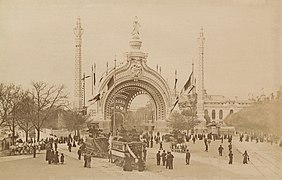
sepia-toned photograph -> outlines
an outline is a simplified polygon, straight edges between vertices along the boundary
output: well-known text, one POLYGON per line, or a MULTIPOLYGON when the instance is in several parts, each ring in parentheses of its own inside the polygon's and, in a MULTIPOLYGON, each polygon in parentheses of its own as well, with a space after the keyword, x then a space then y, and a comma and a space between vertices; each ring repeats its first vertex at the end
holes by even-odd
POLYGON ((259 179, 282 180, 282 0, 100 0, 0 0, 0 180, 111 180, 148 179, 165 180, 174 179, 181 180, 187 179, 200 180, 259 179))

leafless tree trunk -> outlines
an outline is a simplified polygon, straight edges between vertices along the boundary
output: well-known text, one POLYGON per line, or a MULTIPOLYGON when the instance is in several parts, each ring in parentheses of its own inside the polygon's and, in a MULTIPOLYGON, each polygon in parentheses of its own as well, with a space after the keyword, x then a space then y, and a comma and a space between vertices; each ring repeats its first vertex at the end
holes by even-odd
POLYGON ((32 122, 34 126, 37 131, 37 141, 41 140, 40 139, 40 131, 44 123, 49 116, 50 116, 52 108, 57 108, 63 105, 64 101, 67 97, 64 93, 63 90, 64 90, 64 86, 62 85, 58 86, 52 85, 48 85, 47 83, 43 82, 33 82, 32 85, 33 86, 32 97, 36 108, 35 117, 32 121, 32 122))
POLYGON ((0 125, 2 125, 4 124, 9 127, 12 132, 12 142, 14 145, 15 130, 16 126, 17 126, 15 117, 17 108, 18 105, 21 100, 22 94, 22 89, 18 86, 13 85, 15 84, 11 84, 7 86, 1 83, 0 86, 0 116, 1 120, 0 125))

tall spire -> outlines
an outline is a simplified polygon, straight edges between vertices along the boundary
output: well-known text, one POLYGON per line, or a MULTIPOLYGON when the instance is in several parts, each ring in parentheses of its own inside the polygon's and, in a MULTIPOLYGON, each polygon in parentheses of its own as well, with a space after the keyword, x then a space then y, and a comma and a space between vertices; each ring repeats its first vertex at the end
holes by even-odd
POLYGON ((82 109, 82 103, 83 99, 82 92, 82 81, 81 83, 82 75, 82 71, 81 66, 82 62, 81 51, 82 39, 83 29, 81 25, 81 19, 79 16, 77 19, 76 25, 74 29, 75 39, 75 78, 74 97, 74 108, 80 110, 82 109))
POLYGON ((200 35, 198 39, 199 47, 199 56, 198 63, 198 67, 197 90, 197 116, 200 121, 205 122, 204 115, 204 47, 205 39, 204 35, 203 28, 201 28, 200 35))

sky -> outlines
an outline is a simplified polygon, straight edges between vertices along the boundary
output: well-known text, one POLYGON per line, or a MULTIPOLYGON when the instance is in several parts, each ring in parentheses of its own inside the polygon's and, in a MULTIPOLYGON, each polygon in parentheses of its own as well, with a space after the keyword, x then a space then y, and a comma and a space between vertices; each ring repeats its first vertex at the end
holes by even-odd
MULTIPOLYGON (((124 53, 128 51, 134 17, 137 16, 141 26, 140 35, 143 43, 141 50, 148 53, 147 64, 155 70, 157 65, 162 69, 161 75, 168 81, 170 88, 174 83, 174 73, 177 69, 178 82, 177 87, 178 91, 183 87, 191 72, 193 60, 196 64, 199 56, 197 39, 202 27, 206 38, 205 45, 204 65, 205 77, 205 88, 210 95, 223 95, 232 99, 236 96, 240 99, 248 98, 249 93, 255 96, 275 92, 282 83, 281 37, 281 3, 274 3, 277 1, 249 0, 232 0, 228 1, 216 0, 211 2, 207 0, 193 1, 176 0, 172 1, 165 0, 161 1, 153 0, 137 1, 89 0, 63 0, 59 1, 55 0, 42 1, 34 0, 0 0, 0 82, 7 83, 14 83, 29 89, 32 81, 44 81, 54 84, 65 84, 70 98, 74 95, 74 84, 75 38, 73 31, 77 19, 80 15, 84 31, 82 38, 82 71, 87 74, 91 74, 91 64, 96 63, 98 80, 106 68, 106 62, 113 66, 116 54, 118 64, 125 60, 124 53)), ((91 84, 90 80, 86 82, 87 99, 91 99, 91 84)))

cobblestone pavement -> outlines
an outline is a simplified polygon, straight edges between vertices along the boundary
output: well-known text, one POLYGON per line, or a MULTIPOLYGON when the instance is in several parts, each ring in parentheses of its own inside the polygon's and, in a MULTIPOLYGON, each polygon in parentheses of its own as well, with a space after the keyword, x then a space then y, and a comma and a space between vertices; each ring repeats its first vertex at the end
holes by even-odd
MULTIPOLYGON (((241 143, 235 138, 233 142, 234 164, 228 166, 228 151, 227 142, 223 142, 224 151, 222 157, 218 156, 217 148, 221 144, 220 141, 212 141, 208 152, 204 152, 204 145, 203 141, 196 141, 196 143, 188 142, 187 144, 192 156, 190 165, 185 165, 185 154, 173 152, 174 157, 174 170, 169 170, 162 166, 157 166, 155 156, 158 150, 159 145, 154 144, 154 148, 148 148, 148 156, 146 164, 146 171, 142 172, 135 171, 131 172, 124 172, 121 167, 115 166, 106 159, 92 158, 92 168, 83 168, 83 160, 77 160, 77 147, 72 149, 72 152, 68 152, 66 144, 59 145, 59 153, 65 153, 65 164, 61 165, 48 165, 45 159, 45 152, 43 151, 34 158, 30 155, 0 157, 0 179, 37 179, 60 180, 68 179, 75 180, 106 179, 187 179, 272 179, 282 179, 282 155, 281 148, 276 145, 272 145, 264 143, 245 142, 241 143), (247 149, 250 156, 250 163, 246 165, 242 165, 242 152, 247 149)), ((164 143, 165 150, 169 150, 169 143, 164 143)))

